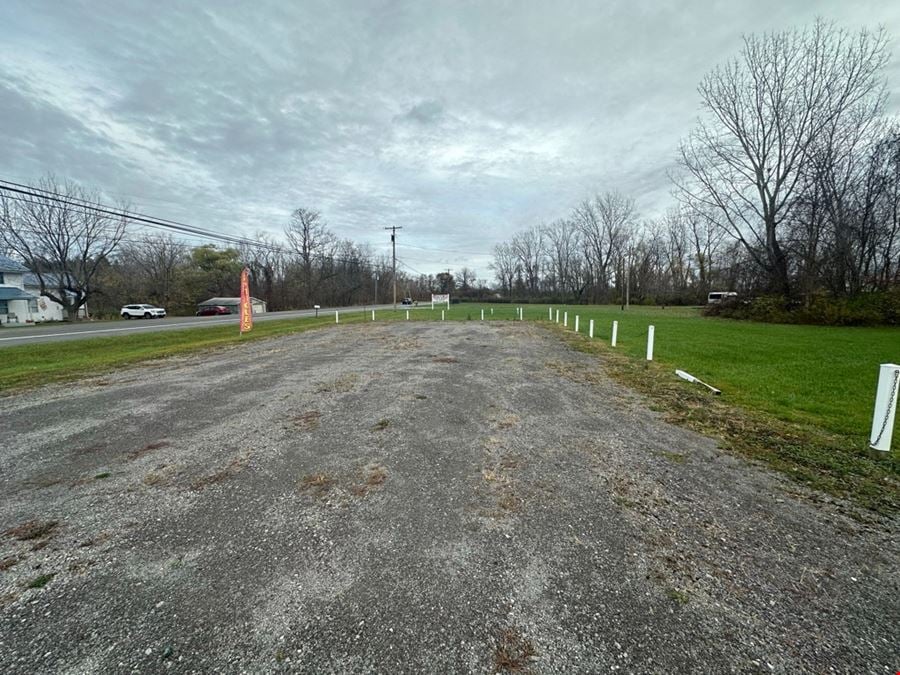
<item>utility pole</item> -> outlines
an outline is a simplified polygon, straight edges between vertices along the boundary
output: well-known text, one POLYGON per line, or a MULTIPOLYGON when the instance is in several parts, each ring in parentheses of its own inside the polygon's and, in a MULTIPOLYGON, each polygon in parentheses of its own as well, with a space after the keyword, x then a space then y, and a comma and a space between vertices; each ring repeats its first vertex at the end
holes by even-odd
POLYGON ((391 230, 393 273, 393 307, 396 311, 397 299, 397 288, 396 265, 396 231, 403 228, 400 226, 392 226, 390 227, 385 227, 384 230, 391 230))

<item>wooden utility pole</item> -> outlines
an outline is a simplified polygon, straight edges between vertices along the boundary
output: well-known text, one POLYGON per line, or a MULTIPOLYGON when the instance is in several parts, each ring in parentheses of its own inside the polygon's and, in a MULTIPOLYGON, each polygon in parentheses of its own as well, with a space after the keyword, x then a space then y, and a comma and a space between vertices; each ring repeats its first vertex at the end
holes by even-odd
POLYGON ((390 226, 383 229, 391 231, 392 252, 393 274, 393 307, 396 311, 397 299, 397 287, 396 264, 396 231, 403 228, 400 226, 390 226))

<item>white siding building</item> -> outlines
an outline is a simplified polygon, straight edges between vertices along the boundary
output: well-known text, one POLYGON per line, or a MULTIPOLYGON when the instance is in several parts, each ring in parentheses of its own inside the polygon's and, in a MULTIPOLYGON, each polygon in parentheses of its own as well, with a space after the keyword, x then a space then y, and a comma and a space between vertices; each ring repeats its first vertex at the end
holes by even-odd
POLYGON ((32 310, 37 308, 37 296, 26 292, 24 285, 24 276, 30 272, 25 266, 5 256, 0 256, 0 323, 29 323, 34 322, 32 310))

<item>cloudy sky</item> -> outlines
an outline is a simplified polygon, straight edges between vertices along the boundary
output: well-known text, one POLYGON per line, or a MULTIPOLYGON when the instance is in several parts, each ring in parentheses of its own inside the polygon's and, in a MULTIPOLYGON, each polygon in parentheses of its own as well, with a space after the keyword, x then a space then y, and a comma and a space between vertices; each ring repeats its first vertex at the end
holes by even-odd
POLYGON ((124 198, 146 213, 231 233, 279 232, 294 207, 319 209, 338 235, 371 244, 376 253, 390 250, 385 226, 400 225, 398 255, 411 270, 431 272, 468 265, 487 278, 490 248, 516 230, 565 215, 573 204, 599 190, 616 189, 633 195, 645 216, 656 215, 670 202, 667 177, 678 141, 698 114, 697 82, 708 69, 738 52, 741 34, 807 24, 819 15, 851 28, 883 24, 894 37, 890 67, 891 111, 900 110, 900 2, 867 0, 569 1, 508 2, 358 1, 210 2, 2 0, 0 12, 0 178, 29 183, 48 171, 99 189, 110 199, 124 198))

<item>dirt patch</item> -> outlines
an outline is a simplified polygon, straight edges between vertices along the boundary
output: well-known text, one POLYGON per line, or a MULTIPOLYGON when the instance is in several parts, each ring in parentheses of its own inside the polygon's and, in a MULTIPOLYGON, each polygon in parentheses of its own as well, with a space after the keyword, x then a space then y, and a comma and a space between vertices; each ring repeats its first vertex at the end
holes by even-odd
POLYGON ((316 410, 311 410, 294 417, 292 421, 294 428, 304 431, 313 431, 319 427, 321 418, 321 413, 316 410))
POLYGON ((352 373, 346 373, 334 379, 320 382, 315 389, 316 393, 326 393, 330 394, 347 393, 354 390, 359 381, 359 375, 352 373))
POLYGON ((165 440, 161 441, 150 443, 138 449, 132 451, 128 453, 127 458, 132 461, 136 460, 154 451, 167 447, 168 447, 172 444, 168 441, 165 440))
POLYGON ((20 541, 29 541, 49 537, 58 526, 58 521, 52 520, 45 521, 35 520, 30 520, 18 526, 6 530, 4 534, 20 541))
POLYGON ((302 477, 299 482, 299 487, 300 491, 312 494, 316 496, 321 496, 328 492, 335 485, 337 481, 333 478, 324 473, 314 473, 302 477))
POLYGON ((200 491, 208 487, 225 481, 237 475, 246 468, 250 458, 246 456, 240 456, 234 458, 211 474, 202 477, 195 480, 191 483, 191 490, 200 491))
POLYGON ((0 571, 5 571, 11 568, 20 561, 19 556, 8 556, 0 559, 0 571))
POLYGON ((391 423, 389 419, 381 419, 373 425, 372 430, 375 431, 382 431, 388 428, 391 423))
POLYGON ((447 364, 454 364, 459 362, 456 357, 448 356, 440 356, 432 358, 432 362, 436 363, 447 364))

